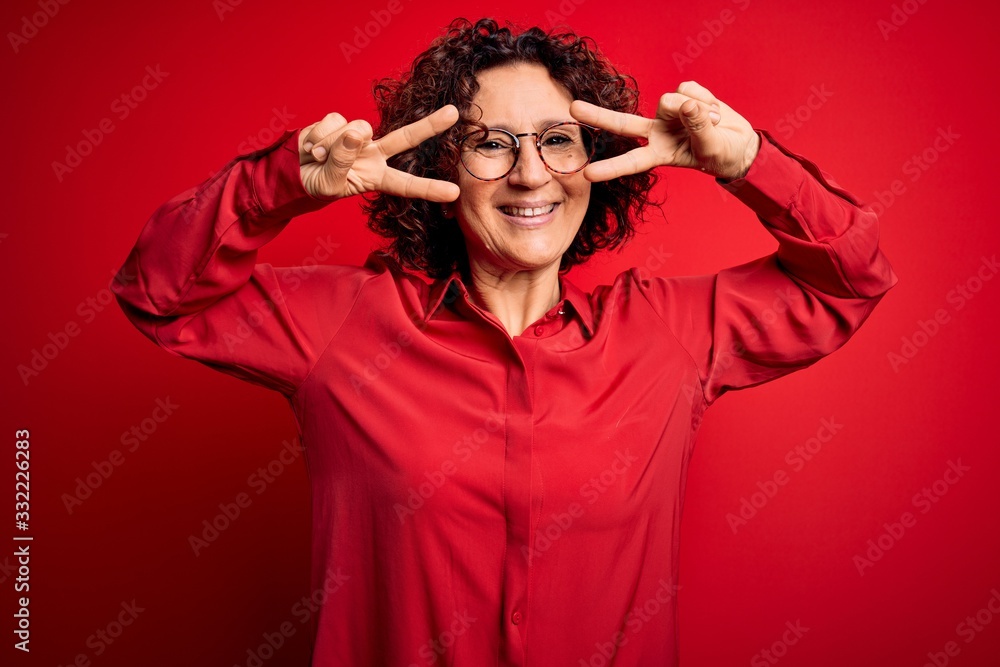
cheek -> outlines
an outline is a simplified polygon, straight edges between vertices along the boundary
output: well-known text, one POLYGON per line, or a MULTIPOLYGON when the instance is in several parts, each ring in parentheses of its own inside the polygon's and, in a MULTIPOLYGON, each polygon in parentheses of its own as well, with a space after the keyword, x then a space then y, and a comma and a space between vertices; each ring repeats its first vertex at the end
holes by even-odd
POLYGON ((567 184, 566 189, 568 195, 574 212, 578 214, 581 220, 589 206, 592 189, 592 184, 584 179, 580 182, 575 182, 571 184, 567 184))
POLYGON ((468 198, 461 202, 456 211, 456 217, 461 227, 467 232, 471 231, 477 235, 482 235, 483 232, 490 227, 488 216, 489 216, 489 211, 482 200, 475 200, 468 198))
POLYGON ((469 214, 475 214, 476 211, 481 211, 492 207, 491 203, 494 187, 490 187, 491 183, 476 180, 467 176, 464 178, 459 178, 458 183, 460 190, 460 196, 456 203, 457 208, 469 214))
POLYGON ((491 193, 488 188, 483 188, 482 183, 477 181, 473 185, 460 181, 460 197, 455 203, 454 211, 456 220, 466 236, 482 237, 487 236, 491 227, 490 216, 493 207, 491 201, 491 193))

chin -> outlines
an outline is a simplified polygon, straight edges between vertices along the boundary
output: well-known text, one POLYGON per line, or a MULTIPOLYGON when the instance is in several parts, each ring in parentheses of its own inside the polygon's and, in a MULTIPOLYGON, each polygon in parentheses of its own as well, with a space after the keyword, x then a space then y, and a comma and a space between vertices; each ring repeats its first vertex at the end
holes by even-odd
POLYGON ((505 263, 520 270, 537 270, 545 268, 554 263, 558 265, 561 260, 562 254, 557 254, 550 252, 545 253, 521 253, 513 255, 509 255, 505 263))

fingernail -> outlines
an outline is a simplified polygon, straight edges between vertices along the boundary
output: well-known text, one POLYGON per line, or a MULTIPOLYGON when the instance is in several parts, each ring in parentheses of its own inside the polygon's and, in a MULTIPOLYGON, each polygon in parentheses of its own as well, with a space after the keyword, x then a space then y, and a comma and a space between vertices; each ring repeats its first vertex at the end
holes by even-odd
POLYGON ((361 143, 359 138, 352 134, 345 134, 343 138, 343 146, 349 150, 353 150, 357 148, 361 143))
POLYGON ((721 118, 720 114, 714 111, 710 111, 709 114, 710 119, 714 122, 718 122, 722 119, 721 118))
POLYGON ((318 146, 313 150, 313 155, 316 160, 321 160, 325 157, 326 153, 326 149, 322 146, 318 146))
POLYGON ((311 141, 306 141, 303 146, 306 152, 311 152, 314 145, 311 141))

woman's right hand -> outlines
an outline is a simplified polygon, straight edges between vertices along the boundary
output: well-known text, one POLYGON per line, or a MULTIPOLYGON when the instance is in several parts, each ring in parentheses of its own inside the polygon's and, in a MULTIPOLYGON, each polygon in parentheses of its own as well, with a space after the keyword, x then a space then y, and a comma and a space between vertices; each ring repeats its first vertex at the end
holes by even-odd
POLYGON ((320 121, 302 129, 299 135, 300 173, 304 189, 313 196, 324 198, 339 198, 375 191, 410 198, 418 198, 439 202, 452 202, 460 195, 457 184, 441 180, 418 177, 387 166, 387 158, 415 147, 424 141, 448 129, 458 120, 459 115, 456 106, 447 105, 420 120, 391 132, 377 140, 372 140, 373 132, 369 123, 363 120, 348 121, 338 113, 330 113, 320 121))

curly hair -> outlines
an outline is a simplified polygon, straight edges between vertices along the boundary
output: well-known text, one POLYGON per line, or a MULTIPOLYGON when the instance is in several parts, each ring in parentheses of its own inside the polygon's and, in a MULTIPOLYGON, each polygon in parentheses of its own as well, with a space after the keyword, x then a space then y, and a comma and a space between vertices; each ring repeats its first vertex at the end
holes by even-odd
MULTIPOLYGON (((572 97, 617 111, 636 114, 640 95, 633 77, 618 72, 598 50, 592 39, 569 32, 547 33, 535 26, 517 34, 489 18, 473 22, 458 18, 412 64, 411 69, 398 79, 383 78, 372 87, 380 116, 377 137, 421 119, 446 104, 457 106, 461 120, 447 131, 389 160, 389 166, 415 175, 458 182, 459 149, 457 141, 464 127, 483 124, 469 115, 478 89, 477 74, 490 68, 517 63, 543 64, 553 79, 567 89, 572 97)), ((446 277, 455 269, 466 270, 468 261, 464 238, 459 227, 446 217, 443 207, 437 203, 374 192, 363 204, 371 230, 391 240, 388 250, 405 268, 422 271, 432 278, 446 277)), ((599 249, 623 246, 635 233, 633 220, 643 219, 656 176, 650 171, 592 184, 589 206, 578 233, 561 260, 560 272, 585 261, 599 249)), ((638 139, 603 132, 593 161, 619 155, 640 145, 638 139)))

